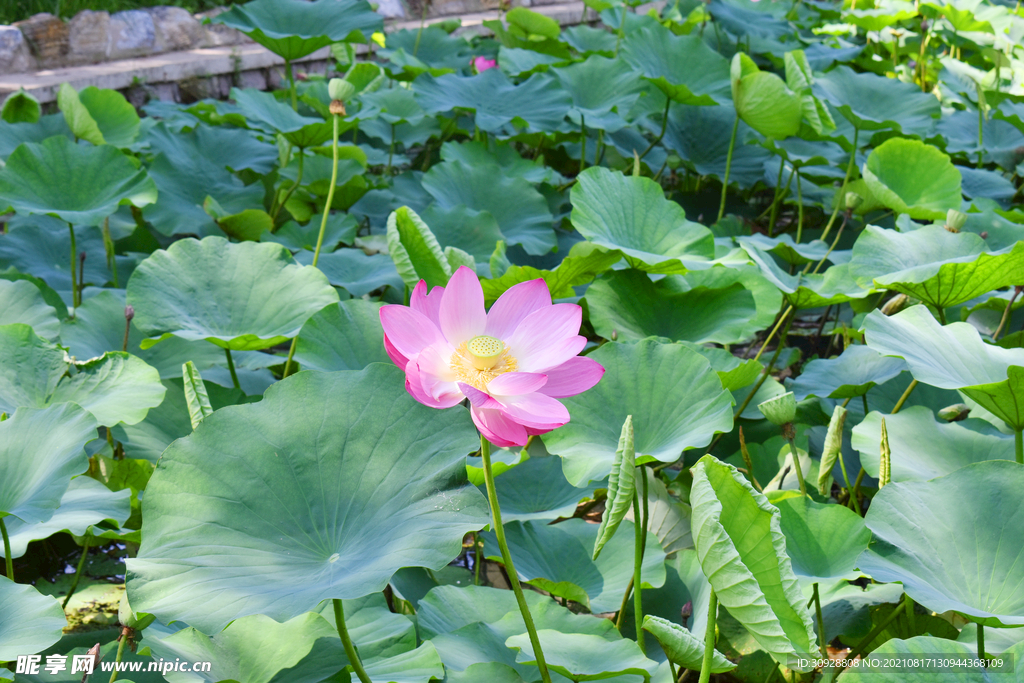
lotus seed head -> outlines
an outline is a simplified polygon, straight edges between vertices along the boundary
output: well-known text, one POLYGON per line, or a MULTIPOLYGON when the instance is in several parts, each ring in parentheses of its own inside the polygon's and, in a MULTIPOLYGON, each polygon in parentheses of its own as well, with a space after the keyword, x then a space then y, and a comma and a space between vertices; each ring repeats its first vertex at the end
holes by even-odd
POLYGON ((846 193, 845 200, 846 209, 855 210, 863 203, 863 197, 857 193, 851 191, 846 193))
POLYGON ((467 349, 470 353, 473 366, 479 370, 487 370, 491 368, 496 364, 504 349, 504 345, 502 341, 493 337, 482 335, 471 338, 467 344, 467 349))
POLYGON ((966 223, 968 217, 963 213, 954 209, 950 209, 947 213, 946 222, 945 226, 948 231, 956 233, 962 229, 966 223))

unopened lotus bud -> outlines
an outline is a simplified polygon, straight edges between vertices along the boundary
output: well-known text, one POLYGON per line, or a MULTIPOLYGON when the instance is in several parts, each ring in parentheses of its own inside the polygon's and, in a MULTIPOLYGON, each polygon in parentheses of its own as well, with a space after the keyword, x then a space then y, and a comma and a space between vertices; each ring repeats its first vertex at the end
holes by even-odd
POLYGON ((967 220, 967 216, 963 213, 954 209, 950 209, 947 213, 945 228, 950 232, 957 233, 963 228, 967 220))
POLYGON ((970 412, 970 407, 962 403, 957 403, 938 410, 938 416, 947 422, 954 422, 961 421, 967 418, 970 412))
POLYGON ((905 308, 910 298, 905 294, 898 294, 887 301, 883 306, 881 310, 884 315, 889 316, 896 314, 905 308))
POLYGON ((125 310, 125 316, 126 320, 130 322, 134 318, 135 312, 134 308, 130 305, 126 305, 125 310))
POLYGON ((823 495, 828 495, 828 490, 831 478, 831 473, 841 453, 844 423, 848 412, 843 406, 837 405, 834 409, 825 439, 818 479, 819 492, 823 495))
POLYGON ((797 404, 793 392, 789 392, 760 403, 758 408, 767 420, 778 426, 790 424, 795 420, 797 404))
POLYGON ((846 193, 845 198, 845 205, 848 210, 856 210, 863 202, 863 197, 857 193, 851 191, 846 193))
POLYGON ((331 78, 328 84, 328 93, 332 100, 344 101, 350 99, 355 93, 355 88, 352 83, 344 79, 338 78, 331 78))

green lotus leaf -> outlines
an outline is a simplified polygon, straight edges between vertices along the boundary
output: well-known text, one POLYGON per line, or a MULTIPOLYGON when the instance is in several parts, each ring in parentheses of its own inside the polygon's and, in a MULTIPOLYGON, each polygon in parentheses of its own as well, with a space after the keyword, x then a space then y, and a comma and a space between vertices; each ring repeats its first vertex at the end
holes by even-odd
POLYGON ((821 398, 848 398, 864 395, 875 386, 884 383, 897 376, 908 367, 901 359, 883 356, 876 351, 864 345, 850 345, 839 356, 829 359, 816 359, 807 363, 791 388, 799 402, 812 395, 821 398))
POLYGON ((917 636, 909 639, 892 638, 872 651, 870 660, 859 666, 850 668, 843 676, 844 681, 848 680, 852 683, 932 683, 938 679, 954 682, 989 683, 1005 679, 1008 674, 990 672, 972 662, 978 657, 977 648, 944 638, 929 636, 917 636), (913 661, 920 658, 931 660, 926 668, 901 667, 897 669, 882 667, 877 664, 898 659, 913 661))
POLYGON ((172 444, 163 455, 146 491, 147 532, 137 558, 129 560, 129 596, 134 606, 167 619, 180 619, 208 633, 239 617, 259 613, 279 621, 297 616, 327 598, 353 599, 381 590, 401 566, 441 568, 460 552, 463 535, 488 523, 483 495, 465 485, 464 455, 474 449, 477 437, 466 412, 454 410, 438 412, 420 405, 405 392, 400 369, 375 363, 360 372, 300 373, 271 387, 260 403, 215 411, 191 435, 172 444))
POLYGON ((885 7, 870 9, 855 9, 845 12, 842 17, 844 21, 869 31, 879 31, 903 21, 917 16, 918 12, 913 4, 899 0, 891 0, 885 7))
MULTIPOLYGON (((765 181, 765 165, 774 155, 760 143, 763 139, 749 126, 740 120, 730 162, 729 151, 732 128, 737 119, 731 100, 717 107, 672 107, 669 112, 668 123, 663 141, 664 148, 673 151, 683 159, 685 167, 694 169, 701 176, 713 176, 721 181, 725 175, 725 167, 729 164, 729 182, 745 189, 765 181)), ((777 170, 777 162, 772 164, 777 170)))
POLYGON ((991 254, 984 240, 972 233, 952 233, 939 226, 927 226, 907 233, 867 226, 854 245, 850 267, 851 272, 862 284, 896 290, 940 308, 946 308, 966 302, 990 291, 1017 284, 1024 273, 1024 245, 1018 244, 991 254))
MULTIPOLYGON (((68 226, 55 219, 37 215, 18 227, 8 223, 8 231, 0 242, 0 267, 14 268, 23 273, 30 273, 37 279, 36 285, 42 284, 59 296, 65 296, 69 304, 72 300, 69 256, 71 241, 68 226)), ((106 264, 102 233, 98 227, 79 227, 75 229, 76 251, 88 254, 83 268, 76 268, 76 277, 88 285, 102 286, 112 281, 112 274, 106 264)), ((121 274, 127 263, 134 261, 129 257, 116 257, 121 274)), ((60 311, 56 301, 51 299, 48 303, 60 311)), ((68 310, 61 301, 64 311, 68 310)))
POLYGON ((410 290, 421 280, 425 280, 429 288, 446 285, 452 274, 452 269, 434 234, 417 213, 405 205, 395 211, 389 216, 387 224, 388 254, 392 258, 399 273, 406 285, 410 290))
POLYGON ((474 683, 478 681, 485 680, 491 683, 527 683, 511 666, 496 662, 483 662, 469 665, 464 671, 454 671, 447 668, 445 680, 449 683, 474 683))
POLYGON ((560 127, 566 115, 573 106, 572 99, 552 75, 536 74, 516 85, 498 69, 489 69, 475 76, 465 77, 449 74, 436 78, 426 73, 414 80, 414 90, 422 108, 432 115, 457 110, 469 110, 475 113, 475 123, 480 129, 489 133, 501 134, 513 124, 530 132, 552 132, 560 127))
POLYGON ((640 95, 643 86, 636 78, 635 72, 625 61, 611 59, 595 54, 582 61, 552 71, 573 100, 573 108, 570 112, 570 117, 577 126, 582 125, 589 129, 604 130, 606 134, 616 132, 627 125, 624 117, 640 95))
POLYGON ((57 94, 57 100, 58 106, 64 116, 68 127, 76 138, 85 140, 97 146, 105 144, 104 137, 97 124, 87 108, 82 104, 74 87, 66 82, 60 85, 57 94))
POLYGON ((323 309, 311 317, 303 326, 299 334, 295 355, 295 359, 303 368, 322 371, 359 370, 374 362, 389 362, 383 343, 379 314, 380 304, 359 299, 352 299, 323 309))
MULTIPOLYGON (((344 288, 352 297, 362 297, 376 290, 389 286, 399 290, 403 290, 403 282, 396 269, 394 261, 386 255, 378 253, 369 255, 360 249, 340 249, 332 253, 321 253, 317 266, 333 286, 344 288)), ((313 252, 304 250, 295 253, 295 261, 303 265, 312 265, 313 252)))
POLYGON ((700 563, 720 602, 750 633, 757 642, 778 661, 792 667, 791 657, 808 657, 816 648, 813 624, 787 552, 787 541, 781 529, 781 514, 762 494, 756 491, 734 467, 706 454, 693 469, 694 480, 691 490, 693 536, 700 563))
POLYGON ((825 582, 844 577, 852 578, 859 557, 871 541, 871 534, 861 517, 850 509, 840 505, 818 503, 805 496, 792 494, 782 494, 774 503, 780 512, 781 530, 786 539, 786 549, 792 561, 793 572, 807 582, 825 582))
POLYGON ((59 106, 69 127, 77 138, 85 139, 96 145, 108 144, 120 148, 127 148, 135 142, 141 126, 141 121, 134 107, 117 90, 99 89, 92 85, 77 93, 69 83, 62 83, 57 96, 59 106))
MULTIPOLYGON (((612 612, 619 608, 627 585, 633 577, 634 559, 635 525, 621 524, 617 533, 608 540, 597 560, 591 559, 598 536, 598 526, 575 517, 553 526, 535 521, 509 523, 505 529, 510 551, 515 559, 516 569, 523 581, 554 595, 583 604, 595 613, 612 612), (559 548, 559 554, 551 555, 549 548, 559 548)), ((654 534, 648 534, 642 569, 644 586, 657 587, 665 582, 665 554, 654 534)), ((501 558, 493 532, 483 532, 485 557, 500 562, 501 558)))
POLYGON ((787 301, 797 309, 814 308, 848 302, 868 296, 872 290, 860 287, 850 274, 850 264, 834 265, 826 270, 824 274, 802 273, 791 275, 785 271, 768 255, 752 242, 747 242, 742 246, 752 260, 761 270, 763 276, 782 291, 787 301))
POLYGON ((190 341, 205 340, 229 350, 257 350, 277 345, 297 335, 305 321, 322 308, 338 301, 337 293, 318 269, 296 265, 285 248, 277 244, 245 242, 236 244, 219 237, 208 237, 202 240, 180 240, 167 249, 155 252, 139 265, 128 282, 127 301, 135 310, 134 326, 151 338, 142 341, 142 347, 147 348, 172 335, 190 341))
POLYGON ((603 546, 612 537, 628 511, 632 508, 632 504, 636 494, 635 478, 636 474, 634 439, 632 416, 627 416, 623 426, 609 478, 607 499, 604 513, 603 513, 592 558, 597 559, 603 546))
POLYGON ((610 471, 616 451, 621 425, 628 414, 633 416, 636 454, 664 462, 674 462, 682 456, 684 449, 706 446, 716 433, 732 430, 732 399, 705 358, 685 346, 647 340, 634 344, 607 343, 588 355, 607 369, 601 382, 591 390, 562 400, 570 410, 571 422, 544 436, 544 443, 550 453, 562 456, 566 478, 575 485, 603 478, 610 471))
POLYGON ((709 47, 696 34, 677 36, 663 26, 655 25, 628 32, 621 46, 621 57, 658 87, 672 101, 687 105, 712 105, 719 104, 729 99, 729 64, 722 56, 709 47))
MULTIPOLYGON (((681 550, 693 547, 690 521, 691 507, 671 494, 662 480, 649 468, 644 468, 648 481, 648 531, 656 535, 665 552, 670 556, 681 550)), ((624 517, 631 521, 635 520, 631 509, 624 517)))
POLYGON ((54 137, 37 144, 27 142, 12 153, 0 173, 0 201, 18 213, 50 215, 75 225, 97 225, 114 213, 120 205, 144 206, 157 200, 157 188, 153 181, 116 148, 105 145, 94 147, 76 144, 64 137, 54 137))
MULTIPOLYGON (((643 629, 654 635, 670 660, 677 665, 688 669, 697 670, 701 668, 705 651, 705 642, 690 631, 666 619, 649 614, 644 616, 643 629)), ((712 656, 712 673, 722 673, 733 669, 737 666, 716 650, 712 656)))
MULTIPOLYGON (((261 241, 276 242, 296 253, 305 250, 314 252, 319 236, 320 220, 312 220, 304 226, 292 221, 287 222, 272 233, 264 233, 260 236, 261 241)), ((321 250, 322 256, 335 251, 341 243, 352 245, 360 226, 353 215, 333 212, 328 218, 321 250)))
POLYGON ((24 555, 30 542, 44 539, 64 530, 76 536, 84 536, 96 525, 109 519, 120 525, 127 521, 131 513, 130 490, 112 491, 98 481, 87 476, 78 476, 73 479, 60 501, 59 507, 47 521, 31 524, 26 523, 14 517, 5 520, 11 543, 12 557, 20 557, 24 555))
MULTIPOLYGON (((105 290, 85 300, 75 311, 75 318, 62 321, 60 331, 61 345, 67 349, 69 354, 79 360, 97 358, 110 351, 119 351, 123 346, 125 322, 125 290, 105 290)), ((199 369, 204 370, 224 361, 224 355, 218 348, 204 342, 192 342, 176 338, 172 338, 146 350, 139 348, 145 336, 132 324, 129 328, 128 352, 157 370, 161 379, 180 378, 182 363, 193 361, 199 369)))
POLYGON ((183 385, 190 420, 193 430, 206 417, 210 415, 213 411, 205 384, 196 366, 190 361, 182 365, 183 385))
POLYGON ((488 262, 498 241, 506 241, 495 219, 488 211, 477 211, 461 205, 446 207, 434 203, 421 212, 421 217, 435 235, 440 246, 445 250, 449 247, 457 248, 468 253, 478 262, 488 262))
POLYGON ((2 109, 0 109, 0 118, 5 122, 13 124, 20 123, 28 123, 33 124, 39 121, 41 114, 41 108, 38 100, 23 88, 11 94, 4 100, 2 109))
POLYGON ((925 306, 915 306, 888 317, 878 311, 873 311, 864 319, 865 343, 884 355, 904 357, 915 379, 942 389, 958 389, 1018 431, 1024 427, 1024 349, 1005 349, 984 343, 975 327, 967 323, 939 324, 925 306))
POLYGON ((74 404, 60 404, 41 409, 31 408, 19 408, 0 424, 0 504, 0 515, 16 517, 26 524, 35 524, 47 521, 53 516, 68 488, 72 477, 88 470, 88 459, 83 449, 86 443, 96 438, 96 423, 89 414, 74 404))
POLYGON ((836 108, 841 115, 855 127, 861 130, 883 130, 889 128, 908 134, 926 135, 931 133, 941 108, 938 99, 930 94, 922 93, 917 85, 869 73, 858 73, 847 66, 840 66, 815 78, 814 91, 836 108))
POLYGON ((1014 460, 1014 439, 1000 433, 983 421, 972 418, 958 422, 937 421, 932 410, 923 406, 911 406, 894 415, 883 415, 877 412, 870 412, 864 420, 853 429, 852 446, 859 451, 862 465, 870 476, 877 478, 879 473, 881 418, 885 417, 891 454, 891 478, 892 482, 928 480, 947 475, 970 464, 988 460, 1014 460), (922 449, 921 444, 928 444, 927 449, 922 449))
POLYGON ((566 179, 551 168, 523 158, 512 145, 494 142, 488 144, 472 141, 465 141, 458 143, 449 141, 442 144, 440 157, 445 161, 459 161, 468 166, 480 169, 485 166, 489 166, 488 173, 500 173, 505 176, 521 178, 535 184, 546 182, 550 184, 562 184, 566 179))
POLYGON ((372 10, 370 4, 362 0, 316 0, 310 3, 299 0, 256 0, 242 5, 233 5, 228 11, 213 17, 211 21, 240 31, 286 60, 295 60, 338 41, 366 42, 368 33, 383 30, 383 19, 372 10))
POLYGON ((988 626, 999 627, 1024 625, 1024 584, 1020 580, 1019 564, 1024 556, 1024 538, 1018 532, 1014 514, 1024 503, 1024 468, 1013 462, 987 461, 969 465, 945 476, 927 481, 893 482, 879 489, 864 520, 876 539, 860 559, 858 568, 878 581, 902 583, 907 594, 928 609, 937 612, 956 611, 972 621, 988 626), (943 552, 957 561, 934 562, 934 548, 945 548, 943 552), (907 522, 921 518, 921 511, 926 511, 928 524, 907 522))
POLYGON ((291 144, 301 148, 316 146, 330 139, 332 135, 332 123, 319 118, 306 117, 299 114, 288 105, 278 100, 270 93, 257 90, 232 88, 230 96, 238 105, 247 117, 259 123, 266 132, 282 134, 291 144))
POLYGON ((66 361, 63 349, 38 338, 26 324, 0 326, 0 411, 10 411, 18 407, 40 408, 66 402, 74 402, 90 413, 100 425, 113 426, 121 422, 133 424, 142 420, 150 408, 160 405, 164 390, 159 383, 159 373, 139 359, 122 352, 112 352, 73 367, 66 361))
MULTIPOLYGON (((549 669, 575 681, 603 680, 629 674, 642 676, 644 681, 648 681, 657 668, 657 663, 645 657, 636 643, 626 639, 610 642, 598 636, 566 633, 549 629, 540 629, 537 634, 544 652, 545 660, 549 669)), ((505 642, 508 647, 520 650, 515 660, 519 663, 536 663, 536 658, 528 633, 511 637, 505 642)))
POLYGON ((685 276, 669 276, 654 282, 642 270, 615 270, 599 278, 587 289, 586 296, 591 321, 596 332, 604 338, 616 337, 624 341, 635 341, 654 336, 674 341, 731 344, 747 340, 759 331, 747 323, 757 316, 757 307, 751 292, 737 282, 718 288, 699 286, 691 287, 685 276))
POLYGON ((394 51, 402 50, 409 55, 415 54, 416 59, 434 68, 449 68, 455 70, 465 67, 472 55, 472 48, 462 36, 449 34, 441 25, 427 25, 423 30, 411 29, 400 29, 387 33, 386 48, 377 52, 380 56, 390 59, 389 55, 394 51))
MULTIPOLYGON (((493 304, 503 293, 516 284, 539 278, 545 280, 554 299, 576 297, 575 287, 588 284, 598 275, 622 259, 622 254, 618 250, 610 251, 582 240, 573 245, 568 254, 554 270, 539 270, 530 266, 520 266, 510 265, 502 275, 495 279, 483 279, 481 283, 487 305, 493 304)), ((496 263, 492 262, 491 267, 492 272, 496 272, 496 263)))
MULTIPOLYGON (((457 161, 448 161, 433 166, 422 178, 422 186, 436 201, 440 208, 450 210, 461 205, 476 211, 486 211, 495 219, 508 244, 520 244, 529 254, 540 255, 548 253, 557 245, 552 227, 553 219, 546 199, 523 178, 507 177, 496 168, 491 174, 457 161)), ((493 69, 483 73, 493 73, 493 69)))
POLYGON ((747 124, 766 137, 782 139, 795 135, 800 127, 802 116, 802 105, 800 97, 790 89, 780 77, 769 72, 762 72, 748 55, 739 51, 733 58, 731 69, 731 83, 733 102, 737 113, 747 124))
POLYGON ((656 273, 680 273, 692 268, 706 268, 715 256, 712 232, 705 227, 689 221, 680 205, 665 198, 661 186, 647 178, 627 176, 601 167, 592 167, 579 175, 571 193, 573 226, 592 243, 610 249, 622 251, 633 267, 656 273))
MULTIPOLYGON (((69 312, 66 305, 58 292, 37 276, 19 272, 16 268, 9 267, 4 271, 0 271, 0 280, 11 282, 26 281, 36 286, 41 294, 45 303, 54 309, 58 320, 63 320, 68 317, 69 312)), ((4 254, 10 254, 10 250, 4 250, 0 245, 0 265, 4 262, 4 254)), ((4 244, 10 239, 11 232, 7 233, 4 244)), ((62 229, 61 234, 67 234, 62 229)))
POLYGON ((724 388, 728 391, 734 391, 750 385, 757 380, 763 370, 763 366, 760 362, 753 359, 741 359, 724 349, 707 347, 691 342, 681 342, 685 346, 699 353, 707 359, 720 378, 724 388))
POLYGON ((901 138, 891 138, 870 153, 862 169, 863 176, 872 194, 886 207, 916 219, 944 219, 949 209, 959 209, 961 205, 961 175, 948 156, 934 147, 919 141, 901 138))
POLYGON ((503 521, 552 520, 573 515, 580 501, 590 496, 593 490, 574 487, 568 482, 562 472, 560 459, 555 457, 532 457, 508 470, 495 479, 495 487, 501 503, 503 521))
POLYGON ((828 245, 820 240, 816 240, 806 243, 795 244, 792 236, 784 234, 772 239, 759 232, 749 236, 745 235, 737 237, 736 241, 744 248, 748 244, 752 244, 765 252, 769 252, 782 259, 787 263, 794 265, 803 265, 809 262, 816 262, 825 257, 828 250, 828 245))
POLYGON ((53 340, 59 335, 60 323, 55 309, 46 302, 40 289, 30 281, 24 280, 12 281, 0 279, 0 326, 18 323, 29 325, 41 337, 53 340))
POLYGON ((59 603, 54 598, 40 594, 32 585, 18 584, 5 577, 0 577, 0 613, 4 614, 4 619, 0 623, 0 660, 13 661, 23 654, 43 651, 61 639, 63 628, 67 626, 67 621, 59 603))

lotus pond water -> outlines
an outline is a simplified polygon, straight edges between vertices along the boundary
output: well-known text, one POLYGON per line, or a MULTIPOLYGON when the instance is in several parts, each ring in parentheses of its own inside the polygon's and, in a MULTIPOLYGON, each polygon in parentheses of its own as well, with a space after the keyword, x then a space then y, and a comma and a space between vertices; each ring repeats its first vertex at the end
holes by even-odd
POLYGON ((1018 203, 1024 167, 1024 14, 1011 3, 980 1, 685 0, 641 7, 631 0, 587 0, 589 22, 566 27, 526 7, 505 8, 476 35, 449 21, 389 32, 364 0, 253 0, 215 17, 278 55, 285 65, 278 90, 233 89, 228 99, 132 106, 119 92, 62 85, 53 110, 18 92, 3 103, 0 138, 0 516, 6 576, 0 578, 0 681, 125 681, 129 683, 521 683, 605 680, 623 683, 822 681, 1020 681, 1024 648, 1024 215, 1018 203), (328 73, 306 73, 299 59, 329 47, 328 73))

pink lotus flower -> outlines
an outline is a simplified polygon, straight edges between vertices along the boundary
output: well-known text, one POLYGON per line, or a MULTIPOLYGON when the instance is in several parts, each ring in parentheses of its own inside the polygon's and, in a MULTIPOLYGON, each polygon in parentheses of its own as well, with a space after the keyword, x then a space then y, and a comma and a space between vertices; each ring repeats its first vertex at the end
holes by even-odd
POLYGON ((380 312, 385 348, 390 358, 406 372, 406 389, 418 402, 439 409, 453 407, 468 397, 473 421, 488 441, 500 447, 524 446, 529 436, 546 433, 569 422, 571 416, 558 398, 576 395, 594 386, 601 378, 605 369, 594 360, 579 356, 587 340, 578 334, 583 312, 576 304, 552 304, 548 287, 542 278, 511 286, 486 313, 483 292, 476 274, 468 267, 459 267, 446 287, 435 287, 431 292, 422 279, 411 293, 410 306, 385 305, 380 312))
POLYGON ((487 58, 483 56, 476 56, 471 60, 471 64, 475 72, 478 73, 491 69, 496 68, 497 64, 496 60, 487 58))

